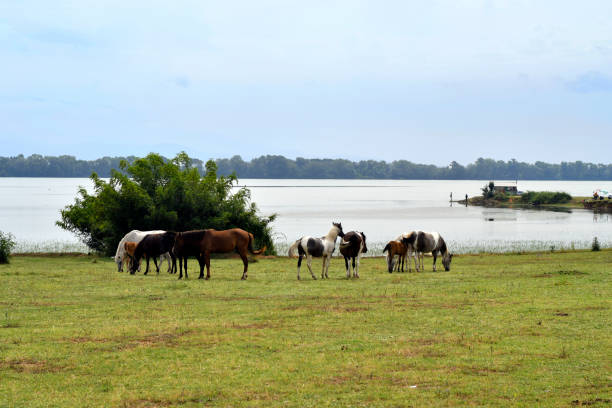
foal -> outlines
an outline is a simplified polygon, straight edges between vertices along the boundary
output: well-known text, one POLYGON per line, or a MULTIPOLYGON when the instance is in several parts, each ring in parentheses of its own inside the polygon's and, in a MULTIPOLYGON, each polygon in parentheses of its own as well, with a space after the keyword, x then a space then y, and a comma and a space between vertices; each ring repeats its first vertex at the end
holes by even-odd
POLYGON ((353 278, 360 278, 358 273, 360 260, 362 254, 367 252, 366 238, 363 232, 352 231, 345 234, 339 246, 340 253, 344 256, 347 278, 351 277, 349 262, 350 258, 352 258, 353 278))
POLYGON ((394 240, 396 241, 389 241, 383 250, 383 253, 387 252, 387 258, 388 272, 391 273, 395 270, 400 271, 400 263, 401 265, 401 271, 404 272, 404 263, 405 259, 408 249, 404 243, 400 241, 394 240), (394 266, 394 260, 396 255, 398 255, 398 260, 395 269, 394 266))
POLYGON ((289 249, 288 254, 289 257, 294 256, 296 251, 298 252, 297 279, 300 280, 300 269, 303 256, 307 258, 307 265, 313 279, 317 280, 311 268, 312 257, 323 257, 321 279, 328 278, 328 270, 331 256, 335 249, 335 242, 338 236, 344 237, 341 224, 334 222, 330 230, 327 235, 321 238, 314 238, 310 236, 304 236, 294 242, 289 249))

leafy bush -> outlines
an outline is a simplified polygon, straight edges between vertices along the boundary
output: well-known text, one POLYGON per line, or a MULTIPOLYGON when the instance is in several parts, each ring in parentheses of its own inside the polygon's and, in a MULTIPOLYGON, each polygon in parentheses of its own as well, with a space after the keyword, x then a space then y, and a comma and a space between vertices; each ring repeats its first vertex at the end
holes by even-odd
POLYGON ((504 202, 508 201, 509 199, 509 198, 505 193, 501 192, 500 193, 496 193, 493 198, 497 201, 504 202))
POLYGON ((5 264, 9 263, 9 257, 12 250, 16 244, 14 237, 11 233, 4 233, 0 230, 0 264, 5 264))
POLYGON ((594 237, 592 244, 592 251, 600 251, 600 245, 597 237, 594 237))
POLYGON ((547 191, 539 192, 530 191, 521 195, 521 202, 535 205, 548 204, 561 204, 569 202, 572 198, 572 196, 564 192, 551 192, 547 191))
POLYGON ((494 182, 492 181, 491 180, 488 184, 481 188, 483 198, 487 199, 488 198, 493 198, 495 194, 494 189, 494 182))
POLYGON ((106 255, 114 255, 118 243, 125 234, 133 229, 144 230, 164 230, 181 231, 206 228, 223 229, 238 227, 251 232, 256 240, 256 248, 265 245, 274 253, 270 224, 276 216, 258 217, 256 205, 250 201, 250 191, 245 188, 236 189, 237 179, 235 175, 217 177, 217 166, 211 159, 206 164, 203 178, 187 154, 182 152, 169 162, 159 155, 151 153, 146 158, 138 159, 131 163, 122 160, 120 165, 121 171, 112 170, 110 180, 106 182, 93 173, 91 178, 94 183, 95 193, 90 195, 84 188, 80 188, 75 203, 64 208, 61 212, 61 221, 56 222, 60 227, 74 233, 89 247, 106 255))

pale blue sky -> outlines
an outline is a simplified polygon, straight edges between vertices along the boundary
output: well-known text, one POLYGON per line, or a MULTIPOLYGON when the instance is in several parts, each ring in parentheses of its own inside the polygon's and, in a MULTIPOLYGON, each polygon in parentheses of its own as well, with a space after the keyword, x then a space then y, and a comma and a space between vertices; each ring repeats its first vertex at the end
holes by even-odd
POLYGON ((579 160, 610 163, 612 148, 612 1, 489 0, 407 1, 129 1, 7 1, 0 2, 0 156, 38 153, 48 155, 70 154, 87 160, 105 155, 143 155, 152 151, 173 157, 181 149, 198 158, 241 156, 246 159, 265 154, 310 157, 395 160, 404 159, 422 163, 447 164, 454 159, 465 164, 479 157, 555 162, 579 160))

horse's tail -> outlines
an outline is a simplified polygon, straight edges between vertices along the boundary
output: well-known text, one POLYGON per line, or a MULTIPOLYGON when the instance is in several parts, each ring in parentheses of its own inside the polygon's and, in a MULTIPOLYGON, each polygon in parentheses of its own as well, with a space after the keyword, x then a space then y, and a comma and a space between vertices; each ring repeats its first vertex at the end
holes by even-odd
POLYGON ((295 254, 298 249, 299 244, 301 240, 301 238, 297 240, 290 246, 290 247, 288 251, 288 256, 291 257, 295 256, 295 254))
POLYGON ((252 245, 254 238, 252 234, 250 233, 248 233, 249 238, 248 245, 248 249, 252 254, 257 255, 258 255, 264 252, 267 248, 265 245, 261 249, 257 250, 253 250, 252 245))
POLYGON ((389 242, 384 248, 382 252, 384 253, 388 251, 390 252, 391 247, 389 242))

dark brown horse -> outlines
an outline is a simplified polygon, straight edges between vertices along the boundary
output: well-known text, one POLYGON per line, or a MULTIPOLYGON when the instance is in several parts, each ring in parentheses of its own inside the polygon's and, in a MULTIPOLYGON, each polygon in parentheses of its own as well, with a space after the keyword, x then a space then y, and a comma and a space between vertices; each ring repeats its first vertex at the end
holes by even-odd
POLYGON ((212 229, 181 232, 177 233, 174 246, 174 250, 179 258, 179 279, 182 279, 182 264, 181 260, 185 259, 185 278, 188 278, 187 273, 187 256, 194 256, 198 259, 200 266, 200 272, 199 279, 204 278, 203 269, 205 265, 207 272, 206 279, 210 279, 210 254, 215 253, 226 253, 235 250, 240 256, 243 262, 244 268, 242 278, 243 280, 247 279, 248 263, 247 254, 247 250, 256 255, 263 253, 266 249, 265 245, 261 250, 254 251, 252 245, 254 238, 252 234, 244 230, 237 228, 220 231, 212 229))
POLYGON ((133 274, 139 269, 140 259, 146 255, 147 265, 144 275, 148 274, 150 258, 153 258, 158 274, 159 272, 159 267, 157 264, 157 259, 160 255, 168 252, 170 255, 172 260, 172 264, 175 269, 176 261, 172 249, 174 245, 176 232, 166 232, 165 233, 155 234, 148 234, 139 242, 135 249, 132 261, 130 273, 133 274))
POLYGON ((347 278, 351 277, 349 261, 352 258, 353 277, 359 278, 359 266, 361 255, 367 252, 366 237, 363 232, 350 231, 344 235, 339 245, 340 253, 344 256, 347 278))

